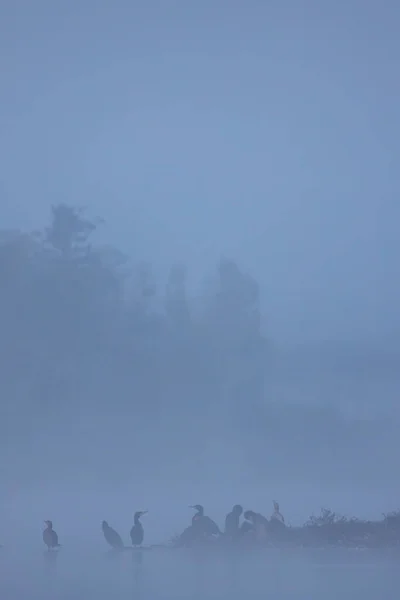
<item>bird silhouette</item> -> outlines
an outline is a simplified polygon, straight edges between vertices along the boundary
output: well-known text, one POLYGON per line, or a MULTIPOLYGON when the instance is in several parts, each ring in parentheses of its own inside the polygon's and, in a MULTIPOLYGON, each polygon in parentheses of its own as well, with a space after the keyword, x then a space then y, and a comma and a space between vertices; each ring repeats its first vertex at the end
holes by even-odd
POLYGON ((121 536, 111 527, 110 527, 106 521, 102 521, 102 529, 105 539, 110 546, 115 549, 123 549, 124 545, 121 536))
POLYGON ((227 514, 225 521, 225 534, 229 539, 233 540, 239 537, 240 528, 239 527, 240 517, 243 512, 243 507, 240 505, 235 505, 230 513, 227 514))
POLYGON ((55 548, 60 547, 60 545, 58 541, 58 536, 56 532, 54 531, 52 521, 48 520, 45 521, 46 527, 43 532, 43 540, 47 547, 49 551, 55 548))
POLYGON ((194 509, 197 511, 192 520, 192 525, 198 532, 208 536, 212 535, 216 535, 221 534, 218 525, 209 517, 204 514, 204 507, 201 505, 194 505, 189 507, 194 509))
POLYGON ((134 514, 134 524, 130 531, 130 535, 133 546, 139 546, 143 543, 144 535, 144 529, 140 519, 140 518, 149 511, 139 511, 134 514))

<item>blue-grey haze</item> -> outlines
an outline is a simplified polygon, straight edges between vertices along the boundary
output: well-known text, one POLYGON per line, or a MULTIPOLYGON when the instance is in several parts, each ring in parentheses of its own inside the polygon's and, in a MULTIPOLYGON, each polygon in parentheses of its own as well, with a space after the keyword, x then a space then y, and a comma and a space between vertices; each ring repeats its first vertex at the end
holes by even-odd
MULTIPOLYGON (((398 400, 400 389, 399 169, 400 147, 400 6, 393 0, 350 0, 343 2, 320 0, 146 0, 3 0, 0 4, 0 229, 42 230, 49 222, 51 204, 86 205, 90 217, 99 215, 106 221, 95 233, 96 242, 118 247, 137 263, 151 264, 157 285, 156 309, 163 306, 162 290, 172 264, 183 263, 188 267, 188 291, 196 313, 204 304, 204 292, 221 256, 232 258, 256 279, 261 289, 262 330, 268 342, 263 393, 255 402, 246 379, 228 428, 223 403, 215 390, 207 398, 207 410, 196 417, 203 395, 190 378, 170 382, 169 390, 159 390, 152 346, 135 345, 135 359, 150 352, 142 380, 130 379, 124 348, 128 338, 118 323, 111 332, 113 346, 104 353, 82 325, 83 346, 58 362, 49 348, 62 341, 50 330, 64 310, 53 300, 54 289, 36 280, 32 300, 0 280, 1 338, 0 542, 2 547, 0 591, 4 598, 57 597, 142 597, 264 597, 268 590, 278 598, 394 598, 398 583, 392 567, 376 560, 370 570, 321 572, 309 558, 278 563, 267 583, 261 580, 260 560, 246 566, 240 585, 218 570, 216 586, 199 588, 192 564, 145 556, 142 590, 134 589, 127 561, 103 569, 100 521, 106 517, 121 530, 128 527, 134 509, 149 508, 146 533, 150 542, 163 541, 184 527, 191 515, 185 506, 201 500, 219 521, 235 501, 267 512, 277 495, 289 523, 300 523, 323 505, 368 519, 397 508, 398 400), (45 584, 40 564, 41 523, 51 517, 65 545, 58 559, 59 587, 45 584), (47 381, 70 372, 72 391, 65 401, 50 392, 50 403, 41 397, 47 381), (20 343, 28 367, 9 358, 20 343), (37 336, 30 349, 23 332, 31 328, 37 336), (36 366, 43 386, 32 391, 36 366), (206 417, 215 410, 217 420, 209 429, 206 417), (23 315, 10 314, 23 305, 23 315)), ((243 367, 233 363, 217 391, 227 396, 243 367)), ((82 331, 65 320, 65 336, 82 331)), ((13 272, 15 264, 7 259, 1 276, 13 272)), ((201 347, 197 363, 207 363, 208 351, 201 347)), ((168 340, 160 355, 169 358, 168 340)), ((74 305, 72 292, 64 298, 74 305)))
POLYGON ((162 272, 178 258, 193 267, 194 285, 222 253, 240 258, 259 278, 264 288, 270 331, 284 339, 347 339, 387 336, 399 331, 399 288, 397 272, 399 202, 399 80, 398 75, 400 9, 395 1, 351 0, 345 3, 320 1, 272 0, 187 2, 183 1, 114 2, 30 0, 3 0, 0 9, 0 45, 1 93, 0 121, 1 195, 3 222, 18 227, 39 227, 54 200, 82 202, 107 219, 109 240, 152 262, 162 272))

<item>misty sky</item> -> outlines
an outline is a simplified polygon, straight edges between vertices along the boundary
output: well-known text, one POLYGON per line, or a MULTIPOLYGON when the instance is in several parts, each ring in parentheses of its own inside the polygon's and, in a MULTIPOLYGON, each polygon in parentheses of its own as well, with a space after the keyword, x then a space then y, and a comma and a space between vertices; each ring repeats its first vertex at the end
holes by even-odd
POLYGON ((399 107, 400 8, 395 1, 350 0, 346 2, 283 0, 219 0, 185 1, 3 0, 0 7, 0 178, 2 227, 36 228, 47 220, 50 203, 65 201, 84 204, 107 220, 106 238, 136 258, 150 260, 159 272, 182 258, 191 267, 196 285, 222 253, 235 257, 261 281, 269 332, 281 339, 352 339, 391 334, 400 330, 398 260, 400 122, 399 107))

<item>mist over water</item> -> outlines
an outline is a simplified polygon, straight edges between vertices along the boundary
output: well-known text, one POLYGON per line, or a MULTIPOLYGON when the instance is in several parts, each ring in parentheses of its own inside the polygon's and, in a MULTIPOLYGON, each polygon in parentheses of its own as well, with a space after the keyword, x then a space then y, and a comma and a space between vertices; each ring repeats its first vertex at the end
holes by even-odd
POLYGON ((399 508, 400 290, 398 268, 400 89, 398 79, 400 9, 395 5, 353 0, 345 5, 270 1, 107 3, 3 0, 0 9, 1 71, 0 146, 0 598, 7 600, 37 598, 197 598, 391 599, 398 596, 397 547, 373 549, 279 547, 186 549, 157 548, 110 553, 100 527, 106 519, 127 545, 135 511, 144 510, 145 546, 167 544, 190 524, 193 512, 188 506, 199 503, 220 526, 235 503, 270 517, 276 499, 289 526, 299 527, 324 507, 344 516, 376 521, 399 508), (46 519, 52 520, 62 546, 58 552, 44 552, 42 533, 46 519))
POLYGON ((91 540, 80 546, 53 553, 30 552, 24 547, 2 558, 2 578, 0 586, 2 593, 6 598, 84 598, 89 594, 95 598, 130 597, 149 599, 154 598, 261 598, 268 594, 276 598, 326 598, 330 600, 339 597, 347 598, 360 597, 366 598, 391 597, 398 584, 397 559, 376 555, 359 557, 350 555, 343 562, 343 552, 316 552, 307 554, 294 552, 277 553, 269 551, 224 554, 159 551, 131 551, 120 554, 101 549, 91 540))

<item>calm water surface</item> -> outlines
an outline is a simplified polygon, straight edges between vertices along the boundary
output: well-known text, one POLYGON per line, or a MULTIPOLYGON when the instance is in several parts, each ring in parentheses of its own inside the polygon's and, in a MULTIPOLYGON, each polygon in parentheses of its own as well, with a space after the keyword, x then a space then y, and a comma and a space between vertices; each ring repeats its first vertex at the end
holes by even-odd
POLYGON ((246 600, 259 599, 340 600, 388 600, 400 598, 400 553, 377 553, 340 550, 312 552, 296 551, 263 551, 226 555, 208 552, 194 554, 187 551, 161 549, 139 552, 126 551, 120 555, 97 547, 62 548, 58 553, 44 553, 41 548, 0 549, 0 598, 7 600, 31 600, 108 599, 168 600, 186 598, 201 600, 207 599, 246 600))

